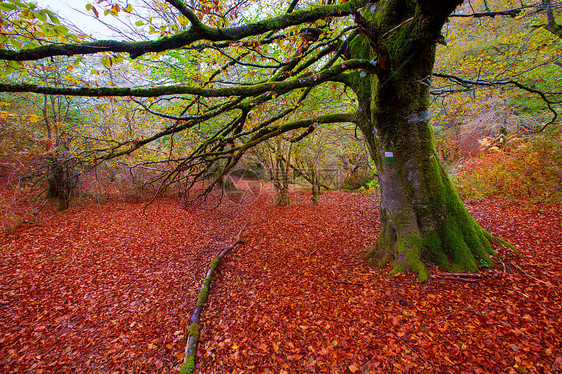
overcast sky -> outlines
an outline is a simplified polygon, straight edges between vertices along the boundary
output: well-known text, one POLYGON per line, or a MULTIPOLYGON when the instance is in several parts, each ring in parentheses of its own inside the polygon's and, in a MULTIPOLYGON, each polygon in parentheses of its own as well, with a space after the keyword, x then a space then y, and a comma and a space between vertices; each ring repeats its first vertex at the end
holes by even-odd
MULTIPOLYGON (((63 18, 67 19, 81 30, 98 38, 107 38, 113 36, 114 33, 95 19, 83 13, 91 13, 86 10, 86 4, 91 3, 95 5, 97 1, 91 0, 35 0, 41 8, 46 8, 53 11, 63 18)), ((118 23, 112 20, 112 16, 103 17, 103 11, 100 11, 100 17, 102 17, 104 21, 117 25, 118 23)), ((99 6, 97 10, 101 10, 99 6)))

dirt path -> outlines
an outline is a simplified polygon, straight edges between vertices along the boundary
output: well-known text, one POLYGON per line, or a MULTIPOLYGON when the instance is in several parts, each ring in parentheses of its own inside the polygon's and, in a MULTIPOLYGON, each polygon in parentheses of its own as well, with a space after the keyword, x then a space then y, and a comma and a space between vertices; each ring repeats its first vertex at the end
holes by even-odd
POLYGON ((51 216, 39 226, 20 228, 0 238, 0 373, 154 373, 177 372, 182 362, 188 320, 199 286, 200 279, 213 256, 225 247, 247 221, 251 222, 243 236, 247 243, 230 253, 219 272, 204 316, 199 358, 202 373, 286 373, 473 372, 547 372, 562 350, 562 293, 559 280, 562 272, 562 208, 556 207, 526 208, 497 200, 468 204, 472 213, 486 228, 516 244, 525 257, 520 259, 507 250, 499 250, 505 261, 474 284, 439 280, 429 284, 420 284, 408 274, 389 278, 362 263, 362 252, 374 244, 378 228, 377 205, 372 196, 334 192, 323 195, 320 207, 311 205, 307 194, 293 193, 293 206, 282 208, 273 206, 265 195, 251 205, 242 206, 225 204, 212 211, 192 208, 183 211, 175 201, 164 201, 149 207, 143 214, 141 204, 117 202, 86 206, 51 216))

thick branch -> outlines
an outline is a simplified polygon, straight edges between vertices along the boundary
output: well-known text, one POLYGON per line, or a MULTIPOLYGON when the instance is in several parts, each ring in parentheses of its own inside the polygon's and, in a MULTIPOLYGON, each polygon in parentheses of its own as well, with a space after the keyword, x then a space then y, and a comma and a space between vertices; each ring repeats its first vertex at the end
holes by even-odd
MULTIPOLYGON (((113 52, 128 53, 132 59, 150 52, 162 52, 167 50, 181 48, 199 40, 220 41, 237 41, 250 36, 259 35, 269 31, 279 30, 284 28, 331 17, 339 17, 348 15, 366 3, 368 0, 353 0, 343 4, 326 6, 313 8, 305 11, 300 11, 245 25, 227 28, 212 28, 202 24, 193 23, 189 30, 153 41, 128 42, 111 40, 105 40, 76 44, 51 44, 31 49, 16 51, 4 49, 0 49, 0 59, 15 61, 39 60, 47 57, 63 55, 67 56, 93 54, 103 52, 113 52)), ((180 4, 178 1, 170 0, 175 3, 180 4)))
POLYGON ((333 80, 347 70, 357 69, 372 70, 373 66, 369 61, 361 60, 349 60, 316 74, 280 82, 267 82, 249 86, 238 86, 219 88, 205 88, 180 85, 172 85, 149 88, 124 88, 102 87, 95 88, 87 87, 50 87, 31 84, 0 84, 0 92, 26 92, 43 94, 96 97, 121 97, 125 96, 138 97, 155 97, 169 95, 189 94, 207 97, 252 96, 262 94, 270 91, 280 93, 285 93, 295 89, 315 86, 327 81, 333 80))
POLYGON ((377 28, 370 24, 363 16, 356 12, 354 16, 355 23, 359 25, 361 31, 368 39, 372 49, 376 52, 379 68, 376 73, 380 76, 378 77, 385 79, 390 72, 391 67, 390 60, 390 55, 386 47, 382 42, 381 33, 380 29, 377 28))

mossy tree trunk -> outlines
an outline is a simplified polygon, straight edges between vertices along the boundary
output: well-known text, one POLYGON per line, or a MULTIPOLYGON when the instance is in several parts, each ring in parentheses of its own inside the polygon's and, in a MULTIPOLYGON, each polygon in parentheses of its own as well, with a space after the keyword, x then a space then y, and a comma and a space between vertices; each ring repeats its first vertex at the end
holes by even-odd
POLYGON ((357 119, 369 145, 377 166, 381 190, 381 230, 377 245, 370 254, 370 261, 380 266, 393 263, 393 272, 411 270, 422 279, 427 278, 428 273, 423 260, 438 264, 450 271, 476 271, 482 266, 491 266, 490 254, 494 253, 490 243, 494 238, 479 226, 467 211, 440 163, 433 141, 433 132, 429 124, 430 83, 435 57, 435 43, 441 40, 440 30, 449 15, 460 2, 456 0, 439 2, 398 0, 390 0, 378 5, 376 10, 355 16, 365 36, 357 37, 351 52, 355 58, 365 58, 365 49, 369 50, 371 59, 377 59, 379 69, 369 82, 356 76, 349 80, 358 96, 361 118, 357 119))
POLYGON ((488 254, 494 253, 490 245, 491 236, 483 230, 469 214, 442 167, 434 146, 432 129, 428 125, 426 98, 419 91, 427 88, 403 83, 399 93, 394 87, 396 82, 390 82, 381 90, 384 95, 377 95, 373 102, 383 104, 372 111, 376 131, 374 135, 378 145, 376 161, 381 189, 381 231, 377 246, 372 255, 372 260, 380 266, 393 261, 395 271, 412 270, 422 278, 428 277, 422 258, 452 271, 477 271, 479 267, 492 265, 488 254), (392 94, 393 106, 385 106, 382 102, 389 100, 392 94))

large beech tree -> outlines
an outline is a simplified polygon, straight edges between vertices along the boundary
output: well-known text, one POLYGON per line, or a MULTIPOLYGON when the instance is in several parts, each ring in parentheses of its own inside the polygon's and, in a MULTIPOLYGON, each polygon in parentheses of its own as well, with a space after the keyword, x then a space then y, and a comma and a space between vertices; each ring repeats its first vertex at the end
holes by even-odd
MULTIPOLYGON (((430 90, 437 43, 445 43, 440 30, 463 0, 353 0, 337 4, 330 1, 293 1, 273 10, 274 15, 258 17, 256 21, 242 21, 236 14, 236 3, 225 1, 199 1, 165 0, 158 3, 178 25, 159 26, 138 22, 137 38, 145 30, 162 33, 158 39, 73 41, 53 42, 43 38, 0 50, 0 57, 13 69, 31 69, 34 63, 55 56, 67 56, 69 63, 76 57, 103 53, 102 62, 106 67, 123 59, 137 62, 150 55, 145 64, 159 64, 171 73, 189 67, 198 74, 179 83, 177 77, 157 86, 116 85, 94 86, 86 78, 53 87, 27 81, 24 74, 19 80, 8 77, 0 86, 1 92, 29 92, 41 94, 100 97, 131 97, 146 110, 169 119, 172 124, 145 137, 110 143, 96 151, 96 161, 129 154, 150 143, 205 125, 212 130, 198 146, 169 161, 174 167, 162 177, 162 184, 184 179, 192 183, 206 175, 206 169, 220 165, 221 176, 226 174, 250 148, 268 139, 284 135, 295 141, 306 136, 323 124, 353 122, 362 133, 377 166, 382 192, 380 237, 368 260, 380 266, 391 263, 394 271, 412 270, 423 280, 429 276, 424 262, 431 262, 453 271, 476 271, 491 264, 493 238, 470 216, 442 167, 435 150, 429 119, 430 90), (346 105, 311 110, 306 101, 318 90, 335 94, 352 91, 355 97, 353 111, 346 105)), ((108 12, 134 11, 109 0, 108 12)))

